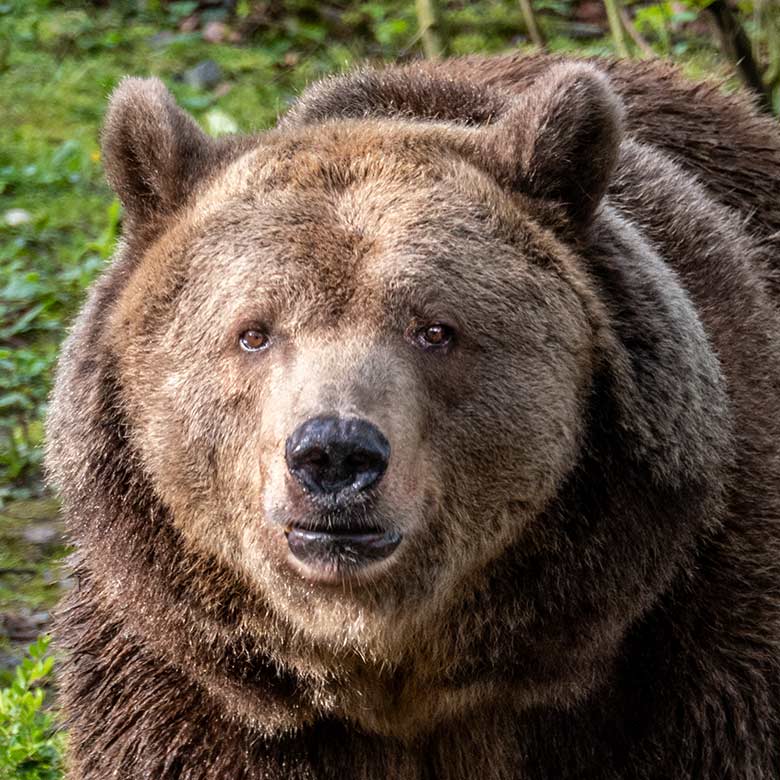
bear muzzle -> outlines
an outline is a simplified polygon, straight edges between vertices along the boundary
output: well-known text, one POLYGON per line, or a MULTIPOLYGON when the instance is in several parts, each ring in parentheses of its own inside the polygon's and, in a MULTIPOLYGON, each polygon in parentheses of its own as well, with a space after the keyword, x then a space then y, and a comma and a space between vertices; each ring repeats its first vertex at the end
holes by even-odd
POLYGON ((390 455, 390 445, 386 438, 375 425, 361 418, 332 416, 316 416, 299 425, 286 442, 285 457, 289 472, 307 493, 319 503, 339 507, 346 506, 361 494, 378 485, 387 468, 390 455))
POLYGON ((370 507, 376 490, 387 468, 390 455, 390 446, 386 436, 372 423, 360 417, 322 416, 312 417, 297 427, 286 442, 285 457, 288 470, 314 510, 303 520, 286 525, 285 532, 290 553, 302 566, 306 575, 322 581, 331 579, 340 580, 390 556, 400 544, 402 537, 397 530, 374 524, 370 519, 370 507))

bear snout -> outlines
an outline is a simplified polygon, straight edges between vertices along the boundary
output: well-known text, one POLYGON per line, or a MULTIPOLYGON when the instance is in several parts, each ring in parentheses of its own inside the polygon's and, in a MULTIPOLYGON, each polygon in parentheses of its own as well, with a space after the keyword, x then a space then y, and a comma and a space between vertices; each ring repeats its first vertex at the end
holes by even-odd
POLYGON ((318 502, 338 507, 346 506, 379 484, 387 468, 390 455, 390 444, 382 432, 372 423, 362 418, 333 416, 316 416, 299 425, 286 441, 285 458, 289 472, 304 491, 318 502))

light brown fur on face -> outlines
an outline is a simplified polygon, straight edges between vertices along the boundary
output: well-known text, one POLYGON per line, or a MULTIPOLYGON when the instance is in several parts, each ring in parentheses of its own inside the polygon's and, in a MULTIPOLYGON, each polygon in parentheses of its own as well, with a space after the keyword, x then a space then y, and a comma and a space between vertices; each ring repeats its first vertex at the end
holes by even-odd
MULTIPOLYGON (((722 776, 738 759, 720 753, 726 738, 708 716, 713 706, 748 732, 775 727, 776 609, 761 599, 776 571, 771 527, 777 472, 774 426, 777 312, 769 291, 766 247, 712 191, 656 146, 636 139, 614 83, 590 64, 554 62, 516 93, 409 69, 361 73, 312 89, 278 128, 260 137, 216 143, 207 139, 156 82, 127 80, 112 99, 104 136, 108 174, 127 211, 126 238, 111 269, 95 288, 64 354, 49 426, 49 466, 64 495, 82 585, 62 618, 61 635, 70 652, 65 694, 73 719, 73 780, 93 780, 110 770, 126 778, 411 778, 686 777, 722 776), (361 523, 396 530, 402 541, 392 556, 355 571, 336 569, 320 576, 291 555, 286 531, 322 510, 291 476, 285 444, 302 423, 322 415, 367 420, 386 436, 391 454, 380 484, 356 504, 361 523), (760 720, 728 697, 719 679, 754 674, 760 720), (457 335, 448 350, 425 351, 413 337, 421 323, 450 323, 457 335), (248 328, 269 336, 267 349, 246 353, 238 342, 248 328), (729 600, 743 603, 743 612, 719 612, 729 600), (751 635, 761 663, 741 645, 751 635)), ((770 777, 771 751, 751 758, 755 778, 770 777)))
MULTIPOLYGON (((138 449, 185 539, 243 572, 265 600, 312 639, 382 664, 400 662, 419 628, 404 630, 407 621, 442 609, 468 576, 520 534, 526 517, 546 504, 561 477, 571 466, 581 434, 578 423, 592 366, 592 327, 578 294, 587 294, 586 284, 563 258, 548 257, 552 237, 531 221, 523 225, 506 195, 482 173, 450 154, 438 163, 432 188, 420 187, 420 178, 431 165, 402 150, 414 146, 414 127, 390 142, 386 127, 334 129, 333 139, 284 142, 305 150, 285 161, 281 187, 274 145, 237 162, 223 175, 233 195, 216 214, 209 214, 210 190, 195 209, 200 225, 185 218, 169 240, 151 251, 117 303, 110 330, 122 336, 120 364, 138 449), (319 593, 289 565, 283 527, 308 511, 307 502, 292 489, 283 456, 285 440, 301 421, 320 413, 366 417, 387 434, 394 454, 377 510, 404 533, 404 549, 385 568, 384 581, 319 593), (403 337, 410 322, 420 318, 455 320, 465 335, 455 354, 421 357, 403 337), (265 325, 275 343, 268 355, 248 356, 236 349, 236 331, 252 321, 265 325), (486 371, 517 374, 522 359, 523 393, 515 397, 479 384, 486 371), (496 428, 486 452, 467 436, 454 441, 465 414, 496 428), (484 459, 497 471, 489 477, 501 502, 487 502, 480 484, 468 478, 484 459), (241 225, 243 246, 215 237, 213 225, 228 218, 241 225), (508 339, 524 322, 529 333, 518 357, 508 339), (165 280, 186 274, 189 278, 172 304, 165 280), (165 330, 132 332, 156 310, 165 330), (562 314, 553 332, 538 323, 556 308, 562 314), (495 222, 494 246, 486 257, 486 220, 495 222), (523 430, 522 449, 507 439, 507 426, 523 430), (457 448, 461 463, 447 465, 445 447, 457 448), (532 418, 540 403, 548 409, 544 420, 532 418), (188 242, 190 251, 166 254, 188 242), (137 351, 124 345, 129 338, 141 347, 137 351), (500 299, 490 289, 504 286, 500 299), (447 245, 456 230, 459 243, 447 245)), ((219 199, 228 187, 221 178, 212 185, 219 199)))

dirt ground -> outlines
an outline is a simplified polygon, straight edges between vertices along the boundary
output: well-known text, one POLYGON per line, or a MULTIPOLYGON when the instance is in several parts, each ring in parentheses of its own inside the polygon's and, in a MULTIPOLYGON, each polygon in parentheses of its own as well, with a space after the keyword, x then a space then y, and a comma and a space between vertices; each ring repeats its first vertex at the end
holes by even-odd
POLYGON ((27 646, 49 630, 52 612, 62 592, 73 584, 67 578, 63 561, 68 551, 64 544, 58 504, 54 498, 12 502, 0 510, 0 684, 5 680, 27 646))

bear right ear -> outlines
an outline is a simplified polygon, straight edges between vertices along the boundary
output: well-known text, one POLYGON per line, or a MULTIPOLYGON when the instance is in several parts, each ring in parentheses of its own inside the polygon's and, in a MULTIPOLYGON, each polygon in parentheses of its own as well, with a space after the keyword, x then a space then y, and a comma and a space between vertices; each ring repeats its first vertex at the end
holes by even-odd
POLYGON ((608 187, 618 156, 622 132, 623 107, 606 76, 595 67, 585 63, 567 63, 553 67, 517 98, 498 123, 480 131, 483 161, 503 184, 524 193, 559 203, 575 225, 583 226, 590 221, 608 187))
POLYGON ((108 182, 119 198, 134 229, 151 232, 161 219, 177 210, 187 199, 199 181, 213 165, 217 146, 178 105, 159 79, 125 78, 112 94, 102 135, 102 151, 108 182))

